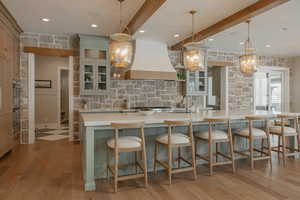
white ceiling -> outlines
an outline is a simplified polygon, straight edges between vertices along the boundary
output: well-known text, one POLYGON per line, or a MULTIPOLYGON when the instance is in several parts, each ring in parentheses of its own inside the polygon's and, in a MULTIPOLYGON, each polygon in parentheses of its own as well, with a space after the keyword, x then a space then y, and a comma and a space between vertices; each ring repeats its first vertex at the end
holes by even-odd
POLYGON ((191 35, 192 29, 191 20, 193 19, 189 13, 190 10, 195 10, 199 12, 195 16, 195 31, 203 29, 246 7, 258 1, 256 0, 167 0, 156 12, 142 27, 148 33, 138 37, 140 37, 167 42, 169 44, 173 44, 191 35), (182 36, 175 40, 173 35, 177 33, 182 36))
MULTIPOLYGON (((285 56, 300 56, 300 21, 300 0, 292 0, 284 4, 258 16, 253 19, 251 25, 251 37, 254 43, 256 48, 259 55, 285 56), (271 48, 267 48, 266 45, 271 45, 271 48), (287 30, 283 29, 287 28, 287 30)), ((212 37, 215 40, 211 42, 206 42, 211 48, 231 52, 233 51, 238 53, 242 53, 243 47, 239 43, 246 40, 247 34, 247 24, 243 23, 231 28, 212 37)))
MULTIPOLYGON (((27 32, 60 33, 80 33, 87 34, 108 35, 114 32, 118 31, 119 8, 117 0, 9 0, 2 0, 21 26, 27 32), (45 23, 40 21, 42 17, 51 18, 51 23, 45 23), (99 28, 94 29, 89 26, 93 23, 99 25, 99 28)), ((191 35, 191 17, 187 12, 193 8, 199 12, 196 17, 196 21, 195 30, 201 30, 234 13, 256 2, 258 0, 184 0, 168 0, 162 6, 141 28, 146 31, 144 34, 136 33, 135 38, 144 38, 166 42, 171 45, 191 35), (175 39, 173 35, 179 33, 180 37, 175 39)), ((252 35, 255 45, 258 49, 258 54, 265 55, 292 56, 300 56, 300 39, 299 41, 300 29, 299 23, 300 15, 300 0, 291 0, 291 1, 269 11, 253 19, 252 26, 252 35), (271 45, 271 48, 266 48, 267 43, 271 45), (286 32, 281 29, 287 28, 286 32)), ((242 47, 239 43, 246 39, 247 28, 246 24, 240 24, 212 37, 214 41, 206 43, 213 49, 231 52, 241 52, 242 47)), ((123 7, 124 25, 128 22, 146 0, 126 0, 123 7)))
MULTIPOLYGON (((107 35, 119 31, 119 2, 116 0, 1 0, 16 19, 25 32, 57 33, 69 34, 76 33, 88 34, 107 35), (51 19, 51 22, 47 23, 41 21, 40 18, 47 18, 51 19), (96 29, 90 27, 91 24, 96 24, 100 26, 96 29)), ((128 0, 123 3, 123 10, 124 24, 127 24, 129 21, 144 2, 144 0, 128 0)))

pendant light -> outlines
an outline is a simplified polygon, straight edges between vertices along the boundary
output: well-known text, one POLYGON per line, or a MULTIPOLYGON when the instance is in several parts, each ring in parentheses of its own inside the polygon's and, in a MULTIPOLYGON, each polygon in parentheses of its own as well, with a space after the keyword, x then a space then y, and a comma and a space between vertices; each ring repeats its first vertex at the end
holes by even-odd
POLYGON ((198 12, 194 10, 193 10, 189 12, 192 16, 192 42, 189 43, 184 46, 185 47, 184 54, 184 65, 186 70, 191 71, 204 70, 205 66, 205 50, 200 48, 200 43, 194 41, 194 15, 198 12))
MULTIPOLYGON (((111 66, 115 67, 124 68, 129 67, 131 64, 133 56, 133 42, 132 37, 130 34, 122 33, 122 2, 125 0, 118 0, 120 4, 120 32, 118 33, 113 34, 110 36, 109 47, 109 58, 111 66)), ((125 27, 128 31, 129 31, 127 27, 125 27)))
POLYGON ((239 57, 240 67, 241 74, 242 73, 246 75, 251 75, 256 72, 257 72, 257 57, 255 53, 255 48, 253 48, 250 38, 250 20, 245 21, 248 25, 248 37, 244 45, 244 54, 239 57))

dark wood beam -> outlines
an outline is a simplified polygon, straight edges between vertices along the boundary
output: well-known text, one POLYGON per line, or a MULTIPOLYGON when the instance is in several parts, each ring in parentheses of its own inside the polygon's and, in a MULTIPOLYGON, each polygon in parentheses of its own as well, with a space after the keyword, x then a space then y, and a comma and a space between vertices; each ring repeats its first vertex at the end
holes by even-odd
POLYGON ((22 50, 26 53, 31 53, 40 55, 49 56, 58 56, 65 57, 74 56, 78 55, 78 51, 76 50, 71 49, 69 50, 63 49, 49 48, 31 47, 27 46, 22 50))
MULTIPOLYGON (((289 1, 290 0, 260 0, 255 3, 245 8, 226 18, 207 28, 206 28, 195 34, 195 41, 200 41, 205 39, 216 34, 225 30, 233 26, 241 23, 246 21, 248 19, 254 17, 271 9, 289 1)), ((189 37, 179 42, 171 47, 172 50, 176 50, 181 49, 183 45, 187 43, 192 42, 192 37, 189 37)))
MULTIPOLYGON (((145 0, 144 4, 141 7, 134 16, 128 24, 127 27, 130 33, 131 34, 133 35, 150 17, 167 1, 165 0, 145 0)), ((128 31, 124 29, 123 32, 127 32, 128 31)))

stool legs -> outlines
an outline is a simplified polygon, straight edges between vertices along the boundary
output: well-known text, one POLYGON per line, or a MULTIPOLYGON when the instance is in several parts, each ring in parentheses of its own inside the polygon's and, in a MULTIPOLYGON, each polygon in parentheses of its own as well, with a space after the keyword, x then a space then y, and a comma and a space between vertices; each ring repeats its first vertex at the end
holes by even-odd
POLYGON ((169 184, 172 184, 172 174, 177 173, 179 173, 185 171, 193 171, 193 175, 195 180, 197 179, 196 157, 195 146, 194 141, 191 141, 191 145, 185 146, 182 147, 186 147, 191 147, 192 155, 192 162, 188 161, 181 157, 181 150, 179 150, 181 147, 177 147, 178 153, 178 160, 181 160, 190 165, 191 166, 187 167, 181 168, 181 163, 177 161, 178 169, 173 169, 173 153, 172 151, 174 146, 170 145, 162 145, 166 147, 168 156, 167 157, 167 162, 161 161, 158 160, 158 156, 157 156, 159 148, 160 147, 158 146, 163 144, 156 143, 155 145, 154 162, 154 166, 153 170, 155 175, 157 174, 157 164, 159 164, 163 166, 167 171, 168 175, 168 180, 169 184))
POLYGON ((282 139, 282 146, 283 150, 282 148, 283 156, 283 164, 285 168, 286 164, 286 138, 283 134, 282 139))
POLYGON ((234 150, 234 146, 233 148, 234 144, 232 134, 230 129, 229 140, 229 144, 231 157, 232 165, 232 172, 235 173, 235 161, 234 150))
POLYGON ((272 150, 270 138, 270 136, 268 133, 267 138, 268 152, 268 153, 270 157, 269 162, 270 160, 270 167, 272 171, 272 150))
POLYGON ((114 173, 114 191, 117 192, 118 186, 118 168, 119 156, 119 152, 117 151, 115 151, 115 158, 114 173))
POLYGON ((253 142, 253 138, 250 137, 249 140, 249 147, 250 155, 251 169, 255 168, 254 167, 254 157, 253 142))
POLYGON ((278 136, 278 151, 277 155, 278 157, 278 161, 280 161, 280 150, 281 140, 281 136, 278 136))
POLYGON ((169 183, 171 186, 172 171, 172 148, 170 144, 168 146, 168 173, 169 183))
POLYGON ((214 162, 213 153, 213 144, 210 140, 208 144, 209 159, 209 175, 212 176, 213 174, 213 160, 214 162))
POLYGON ((147 188, 148 183, 147 168, 147 158, 145 144, 144 135, 144 131, 142 130, 143 137, 142 138, 142 155, 143 163, 144 179, 144 183, 147 188))
POLYGON ((157 175, 157 156, 159 148, 159 147, 158 143, 155 143, 155 147, 154 160, 154 165, 153 165, 154 167, 153 172, 154 170, 154 175, 157 175))
POLYGON ((194 169, 194 178, 196 181, 197 177, 197 173, 196 158, 196 154, 195 149, 194 138, 191 139, 192 141, 191 140, 192 146, 191 145, 192 150, 192 166, 194 169))
POLYGON ((178 168, 182 167, 181 166, 181 158, 180 160, 181 154, 181 149, 182 148, 178 147, 178 161, 177 159, 178 164, 178 168))

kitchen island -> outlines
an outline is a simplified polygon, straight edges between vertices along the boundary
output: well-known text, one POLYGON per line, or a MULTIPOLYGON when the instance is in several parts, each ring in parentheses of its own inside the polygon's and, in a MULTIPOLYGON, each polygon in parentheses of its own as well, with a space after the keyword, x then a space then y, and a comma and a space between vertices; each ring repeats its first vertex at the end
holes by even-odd
MULTIPOLYGON (((245 120, 245 116, 252 115, 257 115, 264 116, 270 119, 274 119, 278 113, 262 111, 256 112, 236 112, 214 111, 203 111, 205 112, 193 113, 159 112, 146 116, 141 113, 113 113, 81 112, 80 127, 80 137, 82 145, 82 158, 84 181, 84 187, 85 191, 92 191, 96 189, 95 183, 95 179, 106 177, 106 141, 113 136, 113 130, 110 126, 111 122, 126 123, 144 121, 145 125, 145 131, 148 165, 149 171, 152 171, 154 143, 155 138, 159 135, 166 133, 166 126, 163 124, 164 120, 192 120, 193 124, 193 129, 196 131, 207 129, 207 123, 204 122, 204 118, 209 117, 229 117, 232 121, 232 125, 233 129, 238 129, 247 127, 247 124, 245 120)), ((137 134, 135 130, 130 129, 128 130, 124 130, 121 135, 135 135, 137 134)), ((200 152, 206 152, 206 146, 201 144, 197 147, 200 152)), ((124 155, 125 159, 120 161, 133 161, 133 156, 128 155, 124 155)), ((264 127, 264 122, 256 122, 255 127, 264 127)), ((130 173, 131 168, 128 170, 120 171, 121 175, 130 173)), ((238 145, 238 148, 247 145, 244 143, 237 141, 238 145)), ((224 124, 218 124, 217 128, 222 130, 224 124)), ((179 127, 180 131, 185 132, 185 129, 179 127)))

